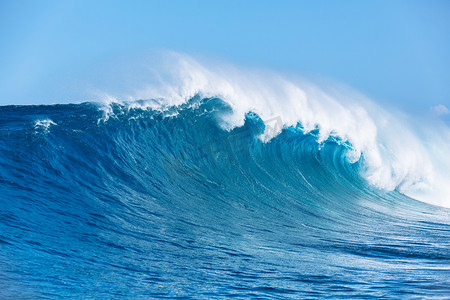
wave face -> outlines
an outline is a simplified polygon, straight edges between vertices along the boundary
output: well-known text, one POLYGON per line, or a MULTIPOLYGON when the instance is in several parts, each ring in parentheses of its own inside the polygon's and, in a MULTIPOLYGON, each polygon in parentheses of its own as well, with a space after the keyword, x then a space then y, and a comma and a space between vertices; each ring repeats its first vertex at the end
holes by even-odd
POLYGON ((222 122, 233 114, 233 107, 221 98, 196 95, 181 105, 162 110, 150 109, 143 101, 131 105, 111 104, 106 107, 93 103, 40 106, 8 106, 0 108, 0 193, 1 197, 0 232, 0 294, 1 298, 118 297, 176 297, 211 298, 236 296, 243 297, 297 298, 302 297, 447 297, 450 292, 450 225, 448 209, 420 202, 406 196, 398 189, 386 190, 371 184, 366 175, 368 167, 364 155, 355 157, 354 146, 347 140, 331 135, 324 138, 319 129, 305 130, 304 126, 286 126, 278 116, 264 120, 255 112, 246 113, 243 123, 232 128, 225 128, 222 122))

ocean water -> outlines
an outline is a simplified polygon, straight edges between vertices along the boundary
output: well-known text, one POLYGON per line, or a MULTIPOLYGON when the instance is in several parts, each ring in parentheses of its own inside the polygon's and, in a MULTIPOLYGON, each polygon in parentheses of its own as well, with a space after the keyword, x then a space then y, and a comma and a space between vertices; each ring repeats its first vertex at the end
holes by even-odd
POLYGON ((72 104, 0 106, 0 299, 119 298, 293 298, 421 298, 448 299, 450 294, 450 130, 447 125, 414 117, 380 105, 347 89, 327 89, 301 81, 289 80, 277 74, 223 66, 207 67, 189 58, 172 54, 169 67, 140 88, 117 86, 121 95, 105 92, 97 101, 72 104))
POLYGON ((371 298, 448 298, 450 294, 450 233, 449 209, 415 200, 396 189, 385 190, 371 184, 366 176, 367 162, 363 155, 355 160, 353 145, 337 136, 322 137, 319 128, 307 131, 301 125, 285 126, 280 115, 264 120, 254 112, 246 113, 240 126, 225 129, 222 121, 234 111, 223 99, 196 96, 179 106, 158 110, 140 105, 112 103, 106 106, 96 103, 31 106, 0 106, 0 297, 5 299, 66 298, 144 298, 165 297, 204 298, 246 297, 257 298, 371 298))

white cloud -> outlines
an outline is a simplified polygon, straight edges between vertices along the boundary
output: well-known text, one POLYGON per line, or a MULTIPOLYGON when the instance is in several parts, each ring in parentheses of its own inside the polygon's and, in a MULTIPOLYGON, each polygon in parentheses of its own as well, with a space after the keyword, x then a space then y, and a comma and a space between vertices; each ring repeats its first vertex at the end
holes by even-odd
POLYGON ((438 115, 445 115, 450 114, 450 110, 444 105, 443 104, 439 104, 439 105, 434 106, 429 109, 434 113, 438 115))

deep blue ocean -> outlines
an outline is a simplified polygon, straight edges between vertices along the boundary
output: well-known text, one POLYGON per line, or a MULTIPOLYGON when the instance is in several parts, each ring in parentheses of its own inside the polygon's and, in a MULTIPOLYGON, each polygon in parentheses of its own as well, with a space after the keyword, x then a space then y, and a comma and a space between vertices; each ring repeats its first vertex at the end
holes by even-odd
POLYGON ((301 126, 284 126, 280 133, 264 143, 259 137, 269 126, 255 113, 246 113, 244 125, 225 130, 217 120, 230 113, 231 108, 219 98, 195 97, 183 105, 163 111, 110 103, 107 115, 103 106, 96 103, 14 106, 0 106, 0 299, 36 299, 81 298, 85 299, 134 298, 287 298, 419 298, 450 299, 450 209, 414 200, 396 190, 386 191, 369 184, 361 174, 365 167, 364 158, 350 162, 347 154, 352 145, 334 136, 320 142, 318 130, 304 131, 301 126))

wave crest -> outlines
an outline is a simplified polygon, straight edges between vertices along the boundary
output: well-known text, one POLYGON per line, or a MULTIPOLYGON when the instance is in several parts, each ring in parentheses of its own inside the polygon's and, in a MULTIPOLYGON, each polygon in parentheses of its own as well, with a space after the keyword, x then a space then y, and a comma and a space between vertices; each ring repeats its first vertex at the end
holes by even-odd
POLYGON ((251 112, 256 114, 263 120, 278 118, 283 123, 275 131, 261 135, 262 140, 268 141, 281 132, 281 128, 300 128, 304 134, 317 130, 319 144, 331 138, 337 138, 352 145, 352 151, 347 153, 347 158, 354 163, 362 158, 365 163, 362 175, 371 185, 384 190, 397 190, 426 202, 440 205, 449 206, 448 191, 440 182, 444 178, 448 178, 448 169, 441 171, 441 165, 450 166, 448 159, 436 159, 429 147, 450 148, 450 139, 441 139, 438 144, 435 140, 431 140, 421 132, 429 129, 422 123, 418 126, 407 116, 397 111, 384 109, 363 96, 346 88, 333 86, 326 89, 302 80, 289 80, 277 74, 265 71, 240 69, 226 65, 208 67, 188 57, 173 53, 158 71, 156 83, 139 88, 131 95, 107 96, 108 103, 114 102, 125 104, 129 108, 150 108, 157 111, 173 111, 175 107, 183 107, 197 104, 191 99, 202 98, 221 98, 229 108, 227 112, 223 112, 218 121, 222 128, 229 131, 244 124, 246 116, 251 112), (145 101, 134 101, 142 98, 145 101))

